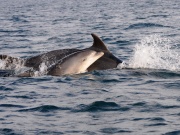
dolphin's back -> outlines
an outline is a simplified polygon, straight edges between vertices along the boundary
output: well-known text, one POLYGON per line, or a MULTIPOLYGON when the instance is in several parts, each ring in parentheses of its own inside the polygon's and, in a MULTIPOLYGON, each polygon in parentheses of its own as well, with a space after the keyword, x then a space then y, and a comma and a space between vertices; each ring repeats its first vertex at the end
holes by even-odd
POLYGON ((28 67, 32 67, 37 70, 38 70, 39 67, 42 62, 43 64, 43 62, 48 66, 58 62, 60 60, 71 54, 76 52, 80 50, 78 49, 62 49, 60 50, 56 50, 52 51, 39 55, 32 57, 31 57, 26 60, 24 65, 28 67))

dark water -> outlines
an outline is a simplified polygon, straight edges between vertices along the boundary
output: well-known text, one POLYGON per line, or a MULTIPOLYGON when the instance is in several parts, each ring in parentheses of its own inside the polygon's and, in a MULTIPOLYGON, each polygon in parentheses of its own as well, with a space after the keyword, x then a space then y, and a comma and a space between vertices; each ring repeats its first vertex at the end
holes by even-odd
MULTIPOLYGON (((144 0, 133 1, 120 0, 122 1, 94 0, 89 1, 73 0, 66 1, 60 0, 1 0, 0 9, 0 54, 4 54, 24 58, 42 53, 51 50, 63 48, 85 48, 92 45, 92 40, 91 33, 95 33, 99 35, 114 55, 125 61, 125 64, 121 65, 116 69, 107 70, 62 77, 56 77, 44 75, 30 78, 4 77, 0 77, 0 134, 12 135, 33 134, 78 134, 85 134, 89 135, 100 134, 125 134, 129 135, 146 134, 180 135, 180 50, 180 0, 165 1, 157 0, 148 1, 144 0)), ((0 65, 3 70, 3 61, 0 61, 0 65)), ((6 72, 1 71, 1 74, 6 74, 6 72)))

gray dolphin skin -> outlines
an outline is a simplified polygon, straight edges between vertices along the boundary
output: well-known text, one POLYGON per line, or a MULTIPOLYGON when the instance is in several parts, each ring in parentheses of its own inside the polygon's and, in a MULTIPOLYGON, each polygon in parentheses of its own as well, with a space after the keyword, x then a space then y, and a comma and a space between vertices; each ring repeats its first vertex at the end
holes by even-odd
MULTIPOLYGON (((48 75, 58 76, 70 74, 78 74, 86 71, 88 72, 96 70, 104 70, 109 69, 116 68, 118 64, 122 63, 122 61, 116 57, 108 50, 106 46, 100 38, 95 34, 91 34, 94 40, 93 44, 91 47, 80 50, 75 48, 71 49, 65 49, 55 50, 45 53, 32 57, 25 59, 20 59, 5 55, 0 55, 0 59, 8 61, 7 63, 11 64, 15 61, 17 63, 21 63, 23 66, 32 68, 35 72, 40 70, 40 66, 43 62, 48 67, 47 72, 48 75)), ((31 73, 32 70, 26 72, 19 75, 20 76, 32 76, 31 73)))
POLYGON ((58 76, 70 74, 77 74, 86 72, 88 67, 98 59, 104 55, 104 53, 103 52, 99 52, 92 50, 86 50, 78 52, 77 52, 74 54, 73 54, 70 56, 63 59, 50 68, 47 74, 49 75, 58 76))

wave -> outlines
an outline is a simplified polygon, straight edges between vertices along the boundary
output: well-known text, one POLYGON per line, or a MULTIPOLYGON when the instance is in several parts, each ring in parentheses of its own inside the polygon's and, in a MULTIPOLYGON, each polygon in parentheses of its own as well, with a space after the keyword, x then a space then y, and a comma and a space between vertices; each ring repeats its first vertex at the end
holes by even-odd
POLYGON ((17 29, 12 30, 6 29, 0 29, 0 32, 3 33, 14 33, 12 34, 17 33, 22 33, 29 32, 29 30, 17 29))
MULTIPOLYGON (((15 71, 13 70, 0 70, 0 77, 7 77, 13 75, 15 71)), ((0 63, 1 64, 1 61, 0 63)), ((1 68, 1 65, 0 66, 1 68)))
MULTIPOLYGON (((0 91, 12 91, 13 89, 6 86, 0 86, 0 91)), ((2 77, 1 75, 0 77, 2 77)))
POLYGON ((160 24, 150 23, 136 23, 138 24, 133 24, 126 28, 125 29, 125 30, 136 29, 144 28, 151 27, 149 28, 156 27, 160 28, 163 27, 171 27, 169 26, 165 26, 160 24))
POLYGON ((77 107, 79 109, 75 109, 75 112, 90 112, 105 111, 126 111, 130 109, 127 107, 121 107, 117 104, 114 102, 97 101, 96 101, 88 105, 86 105, 82 104, 77 107))
POLYGON ((114 128, 104 128, 100 130, 102 131, 100 132, 107 134, 113 134, 120 133, 118 134, 123 133, 131 133, 132 131, 124 129, 114 128))
POLYGON ((37 112, 35 111, 40 112, 45 112, 43 113, 47 112, 50 112, 58 110, 71 110, 69 108, 65 108, 59 107, 52 105, 44 105, 42 106, 31 108, 18 110, 18 112, 37 112))
POLYGON ((25 133, 20 133, 23 131, 16 131, 12 129, 8 128, 0 128, 0 134, 5 135, 23 135, 25 133))
POLYGON ((168 132, 162 135, 180 135, 180 130, 175 130, 177 131, 168 132))
MULTIPOLYGON (((145 68, 141 67, 143 68, 132 68, 124 69, 123 71, 127 72, 128 75, 131 75, 137 77, 151 77, 156 78, 169 79, 173 79, 171 78, 176 79, 177 77, 177 80, 180 76, 180 72, 178 71, 173 71, 161 69, 155 69, 145 68)), ((154 83, 155 79, 154 81, 151 80, 150 82, 149 80, 145 83, 154 83)))
POLYGON ((143 106, 136 106, 132 105, 132 108, 139 108, 139 110, 137 111, 142 112, 153 112, 158 110, 162 110, 167 109, 165 110, 170 109, 179 109, 180 107, 179 105, 170 105, 156 104, 152 105, 148 104, 144 104, 143 106))
POLYGON ((25 20, 29 17, 28 16, 20 15, 13 15, 11 21, 16 22, 28 23, 30 21, 25 20))
POLYGON ((8 104, 0 104, 0 108, 1 107, 14 108, 24 108, 25 106, 20 105, 8 104))
POLYGON ((164 118, 160 117, 151 117, 153 118, 149 117, 151 118, 134 118, 133 121, 147 120, 154 122, 164 122, 166 120, 164 118))

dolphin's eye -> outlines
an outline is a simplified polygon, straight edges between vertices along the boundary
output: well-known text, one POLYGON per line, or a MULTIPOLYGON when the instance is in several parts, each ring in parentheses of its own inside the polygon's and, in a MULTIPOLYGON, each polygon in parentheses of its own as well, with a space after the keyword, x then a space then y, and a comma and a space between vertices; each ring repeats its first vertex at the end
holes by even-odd
POLYGON ((87 60, 85 59, 83 59, 83 62, 87 60))

